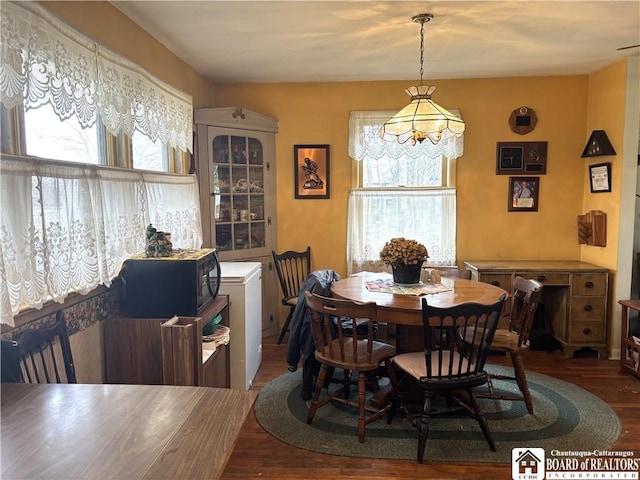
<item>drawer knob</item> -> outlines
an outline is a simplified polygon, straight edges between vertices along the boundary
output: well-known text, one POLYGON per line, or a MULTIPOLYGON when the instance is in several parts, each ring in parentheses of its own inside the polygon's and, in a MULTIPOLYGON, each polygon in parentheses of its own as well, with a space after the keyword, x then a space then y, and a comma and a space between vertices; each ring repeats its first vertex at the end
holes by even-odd
POLYGON ((590 305, 588 304, 584 306, 584 311, 589 312, 591 312, 593 309, 594 308, 590 305))
POLYGON ((589 289, 593 288, 594 287, 594 283, 590 281, 588 281, 585 283, 585 287, 589 289))
POLYGON ((496 286, 500 286, 500 282, 496 280, 494 280, 490 282, 490 284, 496 286))
POLYGON ((547 279, 545 275, 539 275, 537 278, 539 282, 543 282, 547 279))
POLYGON ((592 333, 592 330, 589 328, 585 328, 584 330, 583 328, 583 333, 586 335, 588 335, 592 333))

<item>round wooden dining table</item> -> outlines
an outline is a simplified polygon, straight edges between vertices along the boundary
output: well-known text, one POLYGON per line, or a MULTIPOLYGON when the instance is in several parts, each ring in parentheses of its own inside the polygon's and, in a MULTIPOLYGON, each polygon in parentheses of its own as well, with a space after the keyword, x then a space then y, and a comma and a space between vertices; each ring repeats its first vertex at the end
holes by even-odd
MULTIPOLYGON (((376 302, 378 310, 377 321, 400 325, 415 326, 423 326, 421 299, 424 295, 414 295, 390 293, 369 290, 366 282, 382 279, 390 279, 392 275, 384 273, 373 273, 344 278, 332 284, 331 289, 333 296, 353 301, 364 302, 376 302)), ((486 304, 492 304, 498 301, 502 295, 509 295, 506 291, 499 287, 487 283, 463 279, 442 277, 441 284, 449 290, 433 293, 427 293, 426 297, 429 304, 441 308, 445 308, 471 302, 486 304)))

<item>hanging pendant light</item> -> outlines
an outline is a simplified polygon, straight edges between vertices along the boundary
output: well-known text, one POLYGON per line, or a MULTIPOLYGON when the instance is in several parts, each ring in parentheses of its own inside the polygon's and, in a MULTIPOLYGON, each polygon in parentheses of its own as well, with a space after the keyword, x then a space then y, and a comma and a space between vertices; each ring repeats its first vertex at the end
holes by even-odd
POLYGON ((380 128, 380 136, 383 140, 397 142, 403 144, 410 140, 413 145, 420 143, 427 138, 434 144, 449 136, 459 136, 465 131, 465 123, 458 117, 431 100, 431 96, 435 90, 435 86, 423 84, 424 44, 424 24, 428 22, 433 18, 433 14, 425 13, 412 17, 412 21, 421 25, 420 36, 420 84, 406 89, 406 93, 411 97, 411 102, 397 113, 380 128))

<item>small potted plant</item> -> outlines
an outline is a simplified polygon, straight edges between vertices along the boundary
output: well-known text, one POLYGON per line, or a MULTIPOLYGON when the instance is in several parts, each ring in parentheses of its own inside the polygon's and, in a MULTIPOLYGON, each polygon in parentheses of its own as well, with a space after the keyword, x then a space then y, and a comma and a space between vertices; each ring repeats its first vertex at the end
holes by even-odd
POLYGON ((425 246, 415 240, 400 237, 393 238, 386 243, 380 252, 380 259, 386 264, 392 267, 394 282, 404 284, 415 284, 420 282, 421 269, 424 261, 429 257, 428 252, 425 246))

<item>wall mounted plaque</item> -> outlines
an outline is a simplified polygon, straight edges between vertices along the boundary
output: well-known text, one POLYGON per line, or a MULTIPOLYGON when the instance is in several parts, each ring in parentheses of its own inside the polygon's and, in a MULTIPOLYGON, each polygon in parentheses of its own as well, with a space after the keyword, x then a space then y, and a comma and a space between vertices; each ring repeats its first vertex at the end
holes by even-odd
POLYGON ((539 175, 546 174, 547 152, 547 142, 497 142, 496 155, 496 175, 519 174, 525 173, 539 175))
POLYGON ((534 110, 526 106, 522 106, 512 111, 509 120, 509 126, 513 132, 522 135, 526 134, 534 130, 537 122, 537 117, 534 110))

